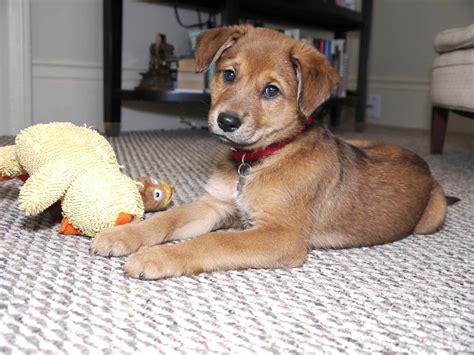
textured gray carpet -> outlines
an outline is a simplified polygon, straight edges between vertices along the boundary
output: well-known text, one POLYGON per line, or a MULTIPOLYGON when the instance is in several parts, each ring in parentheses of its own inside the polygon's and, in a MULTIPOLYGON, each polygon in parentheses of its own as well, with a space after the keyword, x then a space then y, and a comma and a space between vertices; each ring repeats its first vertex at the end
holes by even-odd
MULTIPOLYGON (((156 350, 163 353, 215 352, 222 353, 246 351, 261 353, 378 352, 454 352, 474 350, 474 300, 473 294, 474 146, 472 136, 449 136, 443 157, 428 155, 428 134, 412 131, 373 129, 362 135, 348 135, 398 143, 416 151, 426 158, 448 194, 461 197, 463 201, 450 208, 447 222, 443 230, 432 236, 412 236, 392 244, 368 248, 311 252, 305 267, 294 269, 233 271, 147 282, 126 278, 121 271, 125 258, 109 259, 89 256, 89 238, 58 235, 58 223, 51 216, 25 217, 18 211, 17 202, 19 184, 13 181, 0 183, 0 353, 81 353, 91 351, 117 354, 156 350)), ((158 174, 176 185, 175 205, 180 205, 198 197, 212 168, 225 148, 202 131, 134 133, 111 139, 120 160, 130 175, 158 174)), ((12 142, 12 138, 0 137, 0 146, 12 142)))

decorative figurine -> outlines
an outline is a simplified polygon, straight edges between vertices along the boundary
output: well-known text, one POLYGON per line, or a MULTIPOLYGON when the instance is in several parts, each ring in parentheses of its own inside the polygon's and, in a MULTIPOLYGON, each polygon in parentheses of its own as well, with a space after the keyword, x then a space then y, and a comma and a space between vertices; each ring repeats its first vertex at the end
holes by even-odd
POLYGON ((166 42, 166 36, 158 32, 155 39, 155 42, 150 45, 150 57, 149 68, 146 73, 139 73, 142 77, 140 84, 134 89, 139 90, 172 90, 170 74, 170 62, 174 56, 174 46, 166 42))

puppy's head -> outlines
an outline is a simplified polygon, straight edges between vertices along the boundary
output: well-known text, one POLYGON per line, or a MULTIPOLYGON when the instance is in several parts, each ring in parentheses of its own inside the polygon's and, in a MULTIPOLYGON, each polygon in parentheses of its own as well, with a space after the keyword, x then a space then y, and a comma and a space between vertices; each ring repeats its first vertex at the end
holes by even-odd
POLYGON ((196 72, 206 71, 212 64, 216 62, 216 70, 211 80, 211 92, 212 100, 209 115, 209 127, 210 131, 232 146, 242 149, 256 149, 287 138, 296 132, 315 109, 329 97, 331 91, 337 83, 338 75, 322 55, 311 46, 298 42, 279 32, 268 29, 245 26, 232 26, 206 31, 198 38, 196 52, 196 72))

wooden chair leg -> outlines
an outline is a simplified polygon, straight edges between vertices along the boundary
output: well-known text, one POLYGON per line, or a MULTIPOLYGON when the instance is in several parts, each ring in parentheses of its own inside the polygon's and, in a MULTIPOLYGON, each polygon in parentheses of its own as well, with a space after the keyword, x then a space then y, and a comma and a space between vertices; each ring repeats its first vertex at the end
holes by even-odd
POLYGON ((446 131, 449 111, 449 109, 438 107, 433 106, 432 109, 431 137, 431 154, 442 154, 446 131))

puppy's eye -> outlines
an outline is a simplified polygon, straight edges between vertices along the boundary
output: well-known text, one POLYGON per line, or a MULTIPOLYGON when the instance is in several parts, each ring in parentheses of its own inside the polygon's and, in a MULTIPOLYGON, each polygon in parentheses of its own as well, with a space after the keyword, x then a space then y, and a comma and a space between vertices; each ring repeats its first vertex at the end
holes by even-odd
POLYGON ((279 93, 280 92, 278 88, 276 86, 272 85, 268 85, 268 86, 264 88, 263 95, 266 98, 271 98, 276 97, 279 93))
POLYGON ((224 73, 224 82, 228 83, 232 83, 235 79, 235 72, 231 70, 225 70, 224 73))
POLYGON ((162 197, 162 192, 161 190, 155 189, 154 192, 154 198, 156 201, 160 201, 162 197))

